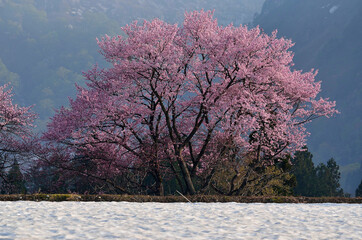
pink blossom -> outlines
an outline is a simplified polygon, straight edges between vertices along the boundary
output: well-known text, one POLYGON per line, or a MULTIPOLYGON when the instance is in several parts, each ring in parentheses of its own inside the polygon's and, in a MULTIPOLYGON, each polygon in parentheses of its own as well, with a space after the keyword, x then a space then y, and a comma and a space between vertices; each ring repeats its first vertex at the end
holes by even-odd
POLYGON ((211 11, 185 13, 183 26, 171 25, 158 19, 141 23, 135 22, 122 28, 125 34, 114 37, 107 36, 97 41, 106 60, 113 64, 110 68, 100 70, 96 67, 85 74, 88 84, 87 88, 77 87, 78 94, 75 100, 70 100, 70 108, 61 108, 53 118, 44 136, 47 140, 61 143, 102 163, 99 168, 100 173, 105 170, 104 160, 111 161, 107 168, 116 170, 141 166, 162 184, 162 176, 171 171, 174 164, 181 172, 173 174, 181 176, 189 193, 194 194, 195 190, 192 179, 215 166, 217 162, 224 161, 220 153, 221 145, 236 144, 241 154, 254 153, 257 160, 268 163, 300 149, 305 143, 307 135, 305 124, 318 117, 336 114, 335 103, 325 99, 315 100, 320 90, 320 82, 315 82, 316 71, 305 72, 293 70, 293 54, 289 49, 294 45, 290 40, 276 37, 276 32, 270 35, 263 33, 259 28, 249 29, 245 26, 219 26, 211 11))

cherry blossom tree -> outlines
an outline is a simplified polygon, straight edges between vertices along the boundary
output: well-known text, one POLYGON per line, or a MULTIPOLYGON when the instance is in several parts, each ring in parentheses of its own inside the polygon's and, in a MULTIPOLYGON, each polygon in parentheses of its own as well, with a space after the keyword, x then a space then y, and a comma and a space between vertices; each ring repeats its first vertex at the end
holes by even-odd
POLYGON ((35 118, 35 114, 30 111, 30 107, 21 107, 13 103, 11 89, 8 85, 0 86, 0 177, 6 182, 5 175, 6 170, 11 168, 14 162, 21 162, 22 157, 31 151, 31 147, 33 140, 31 130, 33 126, 32 124, 35 118))
POLYGON ((76 100, 70 100, 70 107, 60 109, 49 124, 45 139, 70 146, 76 154, 86 155, 97 162, 100 174, 110 170, 115 173, 142 169, 146 175, 152 176, 158 193, 162 195, 164 178, 172 176, 186 193, 193 194, 207 186, 219 164, 230 160, 230 154, 226 154, 226 149, 234 149, 234 155, 240 156, 236 166, 245 155, 256 163, 269 165, 301 148, 305 143, 307 135, 305 124, 321 116, 328 117, 336 113, 334 102, 316 97, 321 89, 321 83, 315 81, 316 71, 303 72, 293 69, 293 53, 289 50, 293 45, 292 41, 277 37, 276 31, 269 36, 258 28, 249 29, 245 26, 219 26, 211 11, 187 12, 182 26, 172 25, 157 19, 141 23, 135 22, 122 28, 124 34, 114 37, 106 36, 98 41, 102 54, 112 66, 106 70, 95 67, 85 74, 87 81, 87 88, 78 87, 78 94, 76 100))

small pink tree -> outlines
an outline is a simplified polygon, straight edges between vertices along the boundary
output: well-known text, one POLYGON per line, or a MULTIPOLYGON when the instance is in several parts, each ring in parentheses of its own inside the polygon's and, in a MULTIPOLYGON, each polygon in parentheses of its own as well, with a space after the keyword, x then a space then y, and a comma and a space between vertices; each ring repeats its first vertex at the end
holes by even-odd
POLYGON ((0 177, 4 178, 3 174, 5 169, 10 167, 15 160, 19 162, 22 155, 31 152, 31 144, 30 144, 33 140, 31 137, 31 131, 33 120, 35 119, 35 115, 30 111, 30 107, 21 107, 17 105, 12 103, 12 96, 11 89, 7 89, 9 85, 0 86, 0 177))
POLYGON ((49 130, 45 135, 46 139, 63 143, 96 158, 106 160, 113 169, 144 168, 153 176, 162 195, 162 178, 168 174, 173 174, 180 186, 185 186, 185 192, 196 194, 195 183, 200 175, 207 173, 211 174, 218 163, 227 160, 222 149, 230 144, 237 146, 239 154, 251 154, 256 163, 273 164, 275 160, 301 149, 308 134, 304 125, 318 117, 336 114, 335 103, 322 98, 315 100, 320 90, 320 82, 315 82, 316 71, 305 72, 292 70, 293 53, 289 50, 293 45, 291 41, 283 38, 278 39, 275 32, 270 36, 261 32, 260 28, 249 29, 245 26, 219 26, 211 11, 185 13, 185 19, 182 26, 171 25, 157 19, 141 24, 135 22, 122 28, 125 34, 114 37, 104 36, 98 43, 106 60, 112 64, 112 68, 99 70, 96 67, 85 74, 88 81, 88 88, 78 88, 77 100, 72 101, 69 109, 61 108, 49 125, 49 130))

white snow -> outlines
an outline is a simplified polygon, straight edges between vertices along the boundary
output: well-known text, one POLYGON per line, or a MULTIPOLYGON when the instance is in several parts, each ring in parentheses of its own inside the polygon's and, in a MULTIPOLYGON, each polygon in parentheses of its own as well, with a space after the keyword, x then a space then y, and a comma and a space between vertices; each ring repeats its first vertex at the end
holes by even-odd
POLYGON ((335 5, 329 9, 329 13, 332 14, 340 7, 337 5, 335 5))
POLYGON ((253 204, 231 203, 140 203, 118 202, 30 202, 21 201, 17 202, 0 202, 0 239, 264 239, 361 239, 362 233, 362 204, 253 204))

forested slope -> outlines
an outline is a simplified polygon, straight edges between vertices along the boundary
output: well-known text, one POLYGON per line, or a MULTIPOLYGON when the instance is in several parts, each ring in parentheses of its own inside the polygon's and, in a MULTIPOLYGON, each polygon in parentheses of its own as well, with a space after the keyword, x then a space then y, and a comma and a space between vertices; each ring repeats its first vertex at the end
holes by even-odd
POLYGON ((260 15, 254 21, 254 25, 259 25, 268 33, 278 28, 278 36, 284 36, 291 39, 296 43, 294 47, 296 68, 307 71, 311 68, 320 69, 317 79, 322 81, 322 96, 328 96, 337 102, 337 107, 341 113, 337 117, 330 119, 320 119, 312 123, 309 127, 311 134, 308 142, 309 148, 315 157, 315 162, 323 162, 332 157, 341 165, 343 189, 348 192, 354 192, 362 176, 357 172, 362 162, 362 154, 361 150, 362 142, 361 134, 362 124, 362 60, 362 1, 356 0, 345 1, 341 0, 267 0, 260 15))
POLYGON ((260 10, 264 0, 246 0, 242 1, 230 0, 220 2, 215 0, 209 1, 198 0, 177 1, 156 0, 144 1, 138 0, 134 1, 128 0, 0 0, 0 70, 0 85, 12 81, 14 89, 16 102, 23 105, 30 105, 35 104, 34 109, 39 115, 40 119, 37 123, 40 129, 44 129, 46 122, 54 113, 53 109, 68 103, 68 96, 74 96, 75 91, 74 84, 83 84, 84 80, 81 71, 86 71, 94 64, 104 65, 103 57, 98 53, 98 47, 95 39, 106 34, 113 35, 121 33, 120 27, 130 23, 135 20, 159 18, 175 24, 182 19, 184 12, 199 9, 215 9, 215 14, 224 25, 233 22, 237 24, 251 21, 255 13, 260 10))

